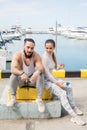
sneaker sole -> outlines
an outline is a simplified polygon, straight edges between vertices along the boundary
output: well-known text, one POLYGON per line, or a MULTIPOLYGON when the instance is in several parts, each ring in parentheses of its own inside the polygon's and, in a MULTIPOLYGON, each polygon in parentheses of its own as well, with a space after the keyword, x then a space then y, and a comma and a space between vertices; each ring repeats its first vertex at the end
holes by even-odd
POLYGON ((79 124, 75 121, 72 119, 71 118, 71 122, 72 122, 80 126, 82 126, 86 125, 85 121, 83 124, 79 124))

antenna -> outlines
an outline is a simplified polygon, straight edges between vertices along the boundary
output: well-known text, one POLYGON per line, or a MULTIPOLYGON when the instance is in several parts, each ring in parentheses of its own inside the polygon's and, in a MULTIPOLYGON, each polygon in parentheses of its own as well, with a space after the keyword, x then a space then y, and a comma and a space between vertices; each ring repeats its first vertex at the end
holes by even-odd
POLYGON ((56 38, 55 43, 56 41, 55 51, 56 49, 56 56, 57 54, 57 20, 56 23, 56 28, 55 32, 56 38))

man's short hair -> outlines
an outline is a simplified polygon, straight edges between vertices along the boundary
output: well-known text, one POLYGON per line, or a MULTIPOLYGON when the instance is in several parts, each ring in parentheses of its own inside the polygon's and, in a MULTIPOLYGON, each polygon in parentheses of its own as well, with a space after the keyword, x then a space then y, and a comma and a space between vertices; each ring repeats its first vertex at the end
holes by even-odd
POLYGON ((24 45, 27 41, 30 42, 34 43, 35 46, 35 41, 31 38, 25 38, 24 41, 24 45))

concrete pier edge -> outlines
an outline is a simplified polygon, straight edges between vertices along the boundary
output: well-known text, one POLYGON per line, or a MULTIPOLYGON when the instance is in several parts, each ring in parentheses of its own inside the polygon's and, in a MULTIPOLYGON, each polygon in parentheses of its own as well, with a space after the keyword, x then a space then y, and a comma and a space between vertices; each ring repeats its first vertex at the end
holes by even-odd
POLYGON ((46 119, 47 118, 57 118, 61 116, 61 105, 60 101, 56 100, 57 101, 51 101, 45 102, 45 111, 43 112, 39 112, 38 109, 36 102, 27 102, 17 103, 16 102, 15 107, 11 108, 8 108, 5 104, 1 104, 0 107, 0 119, 26 119, 30 118, 28 119, 32 118, 35 119, 35 118, 37 119, 42 118, 46 119))
MULTIPOLYGON (((72 77, 78 77, 83 78, 87 78, 87 69, 83 69, 79 70, 72 71, 60 70, 53 70, 52 74, 53 74, 54 77, 59 78, 64 78, 67 77, 65 78, 69 77, 71 78, 72 77)), ((0 70, 0 79, 3 78, 9 78, 11 74, 10 70, 0 70)))

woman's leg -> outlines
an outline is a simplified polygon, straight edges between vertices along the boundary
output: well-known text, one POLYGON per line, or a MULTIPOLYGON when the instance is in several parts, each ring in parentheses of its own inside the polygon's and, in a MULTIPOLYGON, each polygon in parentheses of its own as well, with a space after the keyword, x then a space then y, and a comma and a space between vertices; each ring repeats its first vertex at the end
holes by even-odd
POLYGON ((67 84, 64 88, 64 89, 66 92, 69 103, 73 109, 75 106, 76 106, 73 98, 73 93, 72 88, 70 83, 68 86, 67 84))
POLYGON ((69 103, 66 93, 66 91, 62 89, 53 83, 52 83, 48 81, 45 82, 45 83, 47 87, 51 90, 52 93, 59 97, 60 100, 62 105, 67 112, 72 116, 71 120, 72 122, 82 126, 83 125, 87 124, 82 120, 82 119, 77 116, 77 115, 73 110, 69 103))
POLYGON ((71 85, 69 82, 68 82, 64 83, 66 84, 64 89, 66 91, 68 100, 71 106, 78 116, 79 115, 83 115, 83 112, 82 111, 77 108, 79 107, 76 107, 73 97, 73 93, 71 85), (68 86, 67 83, 68 83, 70 84, 68 86))
POLYGON ((59 97, 60 100, 62 105, 67 112, 72 116, 76 116, 76 114, 71 107, 69 103, 67 98, 66 91, 62 89, 53 83, 52 83, 48 81, 46 83, 46 87, 47 85, 51 92, 52 93, 59 97))

